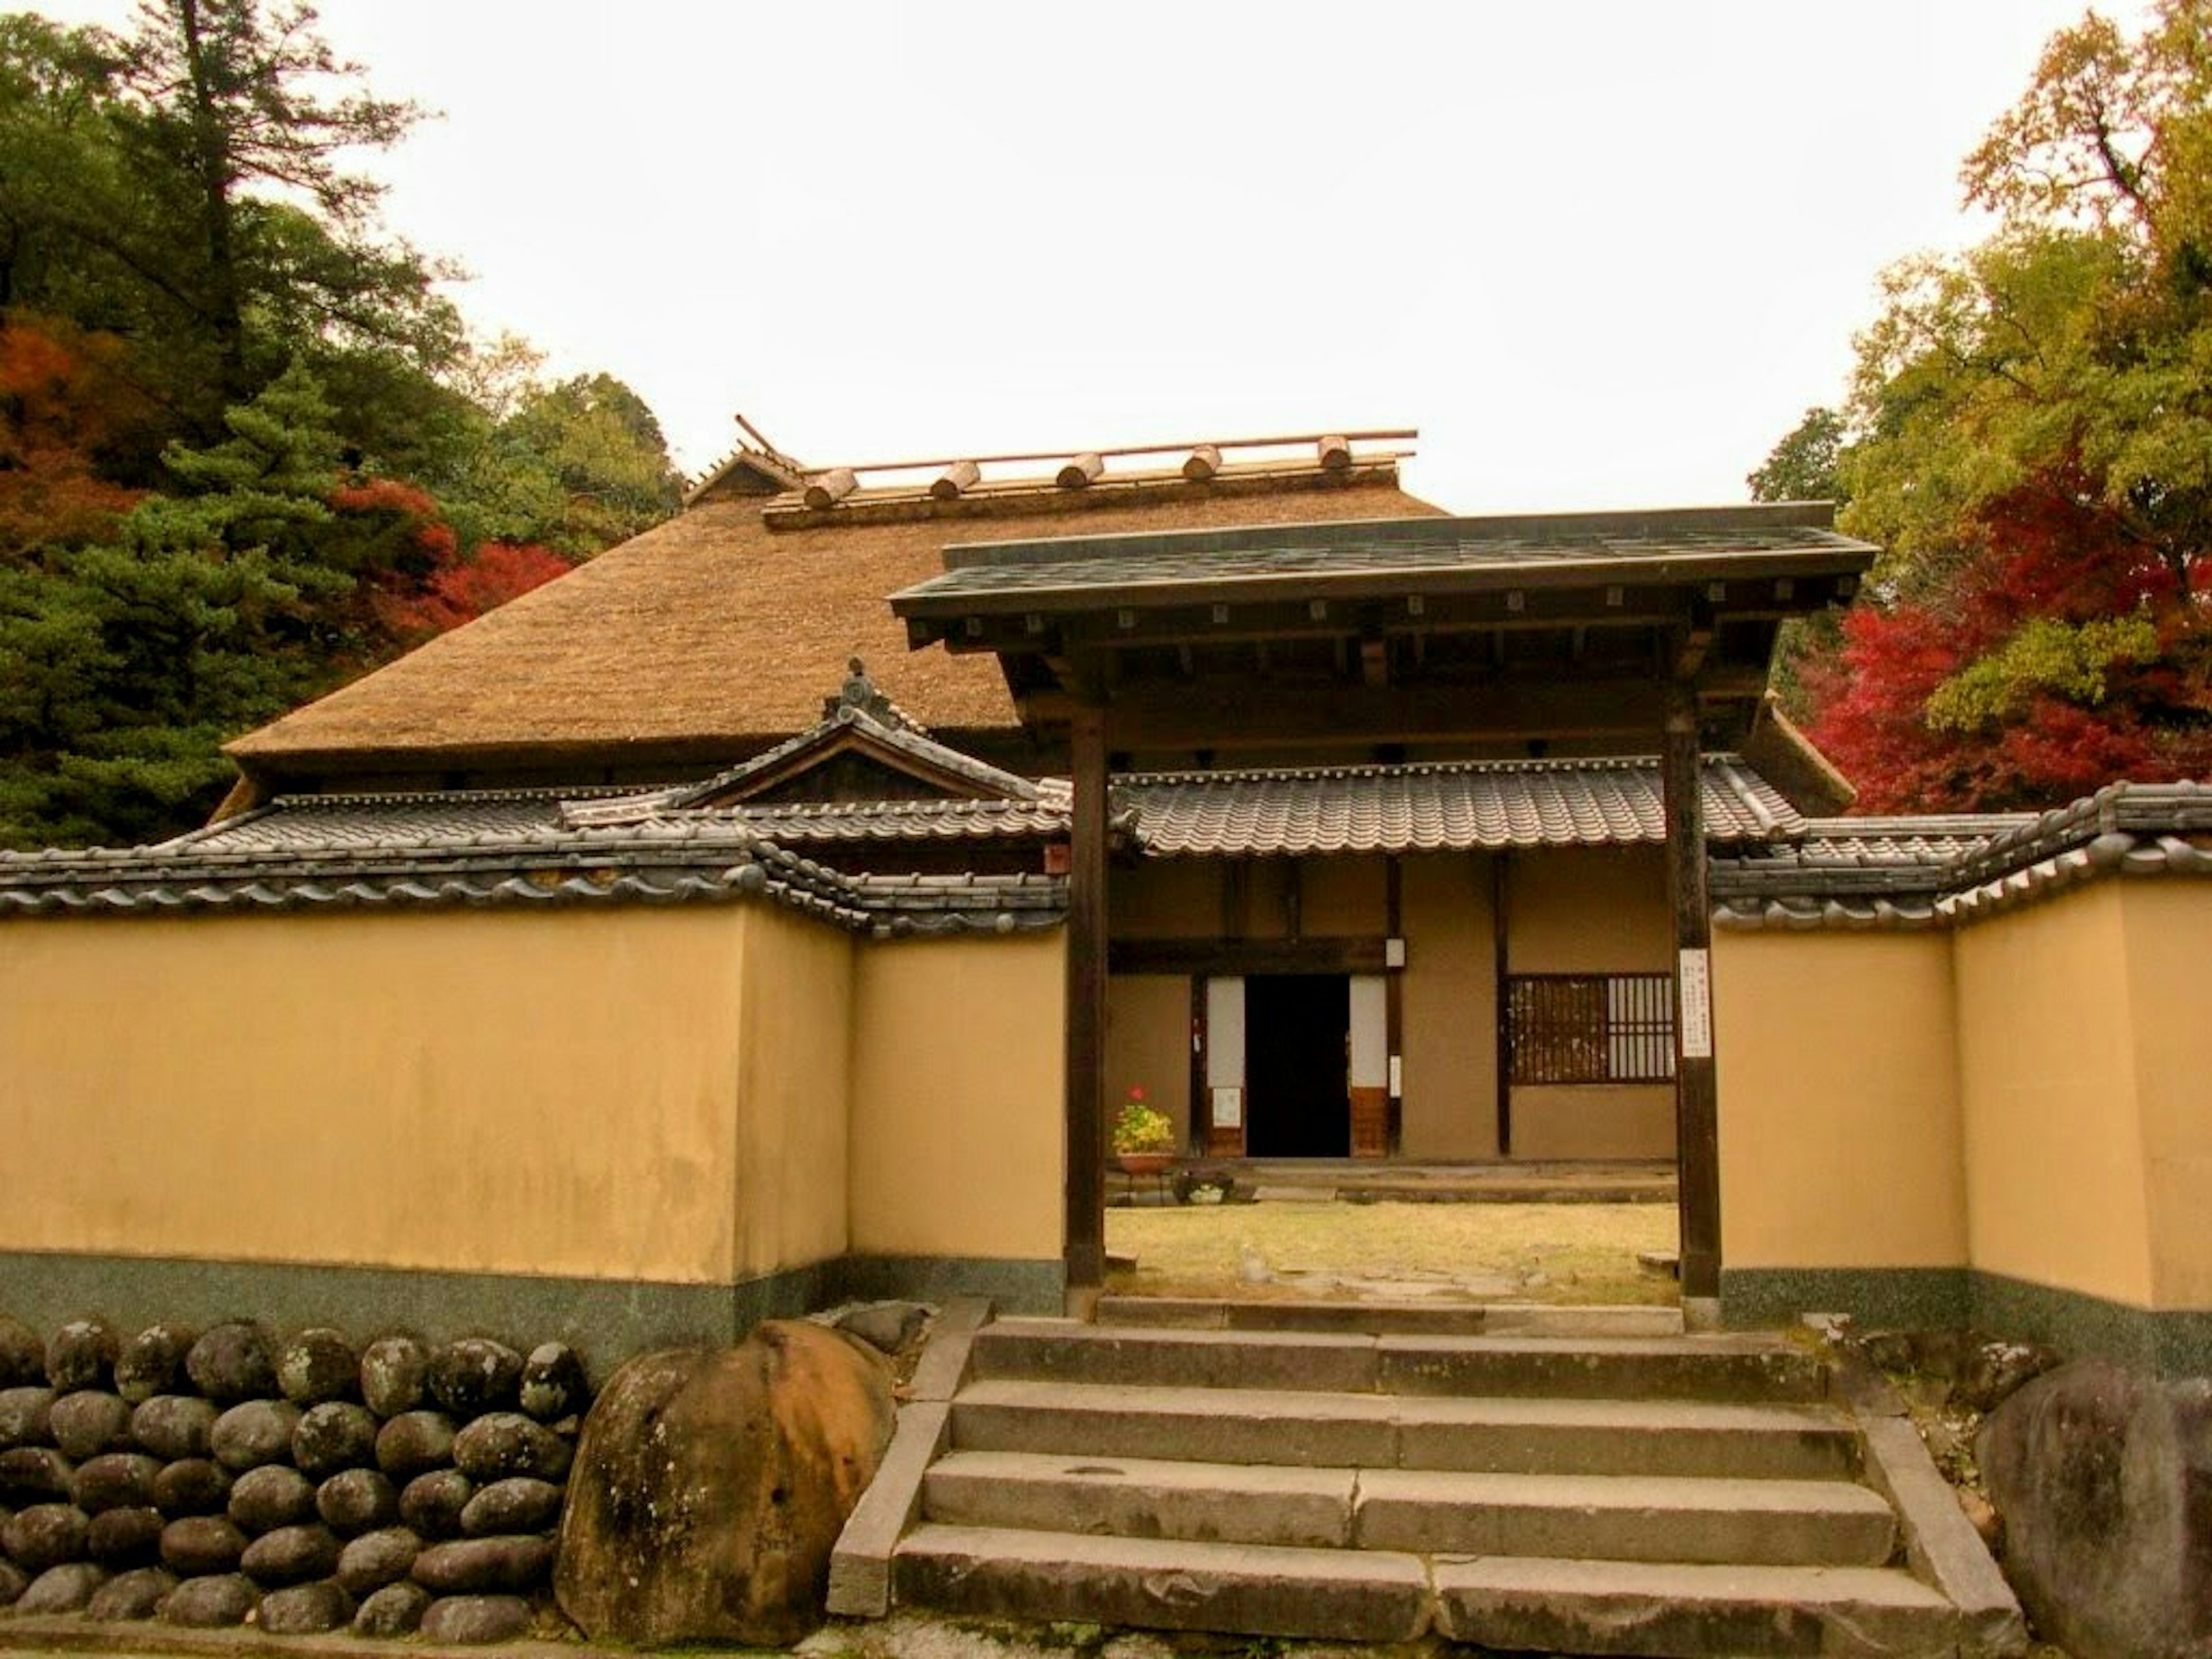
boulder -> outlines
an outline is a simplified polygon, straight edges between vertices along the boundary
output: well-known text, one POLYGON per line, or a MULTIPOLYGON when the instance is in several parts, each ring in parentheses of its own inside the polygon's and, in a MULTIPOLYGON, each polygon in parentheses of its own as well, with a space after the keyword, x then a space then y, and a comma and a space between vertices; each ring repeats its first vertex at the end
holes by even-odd
POLYGON ((47 1345, 46 1358, 46 1382, 60 1394, 85 1389, 103 1389, 109 1386, 120 1345, 116 1331, 103 1320, 90 1318, 70 1321, 59 1328, 47 1345))
POLYGON ((216 1461, 234 1473, 290 1459, 292 1437, 301 1415, 298 1407, 286 1401, 258 1398, 234 1406, 221 1414, 210 1431, 210 1449, 216 1461))
POLYGON ((389 1419, 417 1408, 426 1397, 428 1354, 423 1345, 411 1337, 391 1334, 372 1342, 362 1355, 359 1375, 360 1394, 365 1404, 378 1417, 389 1419))
POLYGON ((0 1452, 23 1447, 47 1447, 52 1445, 51 1413, 58 1395, 52 1389, 41 1385, 22 1385, 0 1389, 0 1452))
POLYGON ((360 1358, 341 1333, 326 1328, 302 1331, 284 1346, 277 1359, 276 1381, 283 1397, 303 1407, 351 1398, 360 1388, 360 1358))
POLYGON ((178 1586, 161 1604, 158 1617, 162 1622, 190 1628, 224 1628, 241 1626, 256 1611, 260 1594, 250 1580, 232 1572, 188 1579, 178 1586))
POLYGON ((444 1344, 430 1355, 427 1384, 432 1400, 461 1422, 487 1412, 510 1409, 517 1403, 524 1361, 520 1354, 503 1344, 485 1338, 468 1338, 444 1344))
POLYGON ((90 1517, 71 1504, 40 1504, 13 1513, 0 1528, 0 1547, 20 1566, 35 1576, 52 1567, 83 1559, 90 1517))
POLYGON ((836 1321, 837 1328, 864 1340, 887 1355, 896 1356, 918 1338, 929 1316, 929 1310, 921 1304, 900 1300, 865 1305, 848 1311, 836 1321))
POLYGON ((86 1389, 62 1395, 55 1400, 48 1419, 55 1446, 73 1461, 82 1461, 107 1452, 131 1450, 135 1443, 131 1433, 132 1407, 118 1395, 102 1389, 86 1389))
POLYGON ((246 1534, 226 1516, 194 1516, 171 1521, 166 1525, 161 1537, 160 1552, 163 1564, 185 1578, 233 1573, 248 1545, 246 1534))
POLYGON ((184 1325, 163 1322, 143 1330, 123 1344, 113 1366, 114 1391, 135 1407, 155 1396, 174 1393, 185 1377, 185 1361, 197 1334, 184 1325))
POLYGON ((2060 1367, 2025 1384, 1987 1419, 1976 1446, 1982 1473, 2003 1523, 2005 1571, 2042 1637, 2079 1659, 2199 1659, 2212 1649, 2212 1380, 2162 1382, 2100 1361, 2060 1367))
POLYGON ((415 1560, 423 1548, 422 1538, 407 1528, 387 1528, 360 1536, 343 1546, 335 1575, 336 1580, 350 1592, 359 1596, 409 1577, 415 1560))
POLYGON ((437 1411, 416 1410, 404 1413, 384 1423, 376 1437, 374 1455, 377 1466, 395 1481, 406 1482, 416 1476, 449 1466, 452 1461, 456 1430, 453 1419, 437 1411))
POLYGON ((2055 1368, 2063 1359, 2056 1351, 2036 1344, 1991 1340, 1981 1344, 1967 1355, 1951 1393, 1954 1401, 1976 1413, 1986 1414, 1993 1411, 2027 1382, 2055 1368))
POLYGON ((375 1590, 362 1601, 351 1627, 355 1634, 367 1637, 393 1638, 415 1633, 434 1599, 429 1592, 410 1582, 392 1582, 375 1590))
POLYGON ((400 1493, 400 1515, 404 1523, 428 1539, 439 1540, 454 1538, 460 1534, 460 1516, 477 1490, 474 1481, 456 1469, 442 1469, 420 1475, 407 1484, 400 1493))
POLYGON ((431 1604, 421 1619, 420 1632, 427 1641, 462 1645, 488 1644, 514 1640, 527 1632, 532 1620, 528 1602, 514 1595, 458 1595, 441 1598, 431 1604))
POLYGON ((70 1501, 73 1490, 73 1466, 58 1451, 46 1447, 20 1447, 0 1452, 0 1507, 70 1501))
POLYGON ((227 1507, 228 1516, 250 1535, 263 1534, 313 1521, 317 1517, 317 1486, 297 1470, 274 1463, 251 1469, 238 1476, 231 1489, 227 1507))
POLYGON ((151 1565, 159 1559, 159 1546, 166 1522, 161 1511, 149 1506, 110 1509, 93 1516, 88 1528, 85 1547, 88 1558, 116 1571, 151 1565))
POLYGON ((550 1342, 535 1347, 525 1360, 518 1392, 520 1409, 538 1422, 550 1424, 585 1411, 590 1402, 586 1376, 580 1357, 566 1343, 550 1342))
POLYGON ((3 1555, 0 1555, 0 1608, 12 1607, 28 1586, 29 1576, 3 1555))
POLYGON ((14 1604, 14 1613, 27 1617, 81 1613, 110 1577, 105 1569, 88 1561, 75 1561, 54 1565, 38 1574, 14 1604))
POLYGON ((846 1519, 877 1468, 895 1419, 890 1368, 879 1352, 840 1333, 804 1322, 769 1322, 737 1347, 655 1353, 629 1362, 603 1389, 586 1420, 563 1512, 554 1586, 562 1608, 591 1639, 647 1646, 690 1642, 786 1645, 822 1623, 830 1553, 846 1519))
POLYGON ((319 1634, 349 1626, 356 1610, 352 1597, 337 1583, 325 1580, 274 1590, 263 1596, 256 1621, 264 1632, 282 1636, 319 1634))
POLYGON ((343 1401, 327 1401, 310 1407, 299 1419, 291 1440, 292 1462, 304 1473, 319 1480, 349 1468, 374 1465, 380 1429, 376 1419, 362 1405, 343 1401))
POLYGON ((316 1492, 315 1506, 323 1521, 342 1537, 350 1538, 392 1525, 398 1517, 398 1491, 391 1480, 374 1468, 347 1469, 325 1480, 316 1492))
POLYGON ((222 1413, 216 1404, 197 1396, 167 1394, 152 1396, 137 1406, 131 1416, 131 1436, 144 1450, 167 1462, 209 1456, 213 1429, 222 1413))
POLYGON ((84 1609, 88 1618, 96 1621, 143 1620, 153 1618, 167 1596, 175 1589, 179 1582, 173 1575, 159 1567, 142 1567, 122 1572, 105 1583, 91 1596, 84 1609))
POLYGON ((431 1545, 418 1554, 410 1572, 414 1581, 439 1595, 519 1593, 544 1584, 554 1563, 554 1540, 542 1536, 500 1536, 463 1540, 431 1545))
POLYGON ((274 1352, 267 1334, 256 1326, 240 1321, 215 1326, 197 1339, 186 1354, 185 1367, 191 1383, 199 1393, 221 1404, 264 1398, 277 1393, 274 1352))
POLYGON ((46 1385, 46 1345, 33 1328, 10 1316, 0 1315, 0 1391, 26 1386, 46 1385))
POLYGON ((252 1540, 240 1557, 240 1570, 265 1589, 329 1577, 335 1572, 342 1550, 341 1541, 326 1528, 319 1522, 282 1527, 252 1540))
POLYGON ((528 1534, 548 1530, 558 1522, 564 1490, 556 1485, 531 1477, 514 1477, 495 1481, 478 1491, 464 1507, 459 1518, 462 1533, 468 1537, 484 1537, 503 1534, 528 1534))
POLYGON ((153 1498, 155 1507, 170 1519, 225 1513, 234 1478, 229 1472, 209 1458, 189 1458, 166 1464, 154 1481, 153 1498))
POLYGON ((110 1510, 152 1506, 154 1484, 163 1467, 158 1460, 142 1452, 112 1452, 91 1458, 77 1467, 73 1479, 73 1497, 77 1506, 94 1516, 110 1510))
POLYGON ((486 1483, 517 1475, 558 1482, 568 1474, 574 1455, 568 1443, 553 1431, 519 1412, 495 1412, 477 1418, 459 1431, 453 1443, 454 1465, 474 1480, 486 1483))

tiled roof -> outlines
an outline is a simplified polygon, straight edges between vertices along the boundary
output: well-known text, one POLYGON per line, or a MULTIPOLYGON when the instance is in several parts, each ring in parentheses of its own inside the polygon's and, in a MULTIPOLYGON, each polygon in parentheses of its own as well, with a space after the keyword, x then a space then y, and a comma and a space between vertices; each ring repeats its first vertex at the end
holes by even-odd
MULTIPOLYGON (((1155 854, 1311 854, 1580 846, 1663 842, 1666 830, 1656 761, 1624 758, 1134 775, 1116 781, 1139 813, 1139 837, 1155 854)), ((1779 793, 1733 757, 1713 757, 1704 763, 1703 802, 1709 842, 1778 842, 1802 833, 1804 822, 1779 793)))
POLYGON ((2049 813, 1817 821, 1803 843, 1713 860, 1711 879, 1717 924, 1735 927, 1937 927, 1948 925, 2112 873, 2212 875, 2212 785, 2183 782, 2161 785, 2117 784, 2049 813))
POLYGON ((630 799, 636 792, 517 790, 473 792, 413 792, 288 796, 239 817, 219 821, 163 844, 165 849, 224 852, 264 849, 362 849, 465 842, 475 837, 506 837, 559 827, 564 804, 581 805, 590 799, 630 799))
POLYGON ((1055 538, 1046 541, 956 545, 946 551, 947 571, 894 596, 902 604, 928 605, 952 599, 1025 599, 1102 589, 1214 588, 1239 582, 1452 574, 1524 580, 1583 577, 1599 582, 1682 574, 1746 563, 1759 570, 1801 563, 1862 569, 1876 550, 1827 528, 1827 508, 1791 506, 1656 511, 1651 513, 1503 518, 1451 518, 1055 538))

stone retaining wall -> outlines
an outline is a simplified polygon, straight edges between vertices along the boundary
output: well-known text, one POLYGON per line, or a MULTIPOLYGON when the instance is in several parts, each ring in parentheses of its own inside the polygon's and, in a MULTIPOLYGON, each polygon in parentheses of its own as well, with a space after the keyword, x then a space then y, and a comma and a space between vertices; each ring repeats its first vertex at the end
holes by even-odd
POLYGON ((166 1323, 126 1337, 95 1318, 70 1322, 47 1338, 0 1314, 0 1609, 217 1627, 252 1623, 270 1634, 306 1634, 349 1627, 360 1634, 486 1641, 520 1633, 545 1611, 567 1476, 590 1395, 583 1364, 568 1346, 549 1342, 525 1355, 487 1338, 428 1345, 404 1334, 382 1337, 359 1349, 333 1329, 307 1329, 282 1342, 261 1327, 234 1322, 199 1332, 166 1323))

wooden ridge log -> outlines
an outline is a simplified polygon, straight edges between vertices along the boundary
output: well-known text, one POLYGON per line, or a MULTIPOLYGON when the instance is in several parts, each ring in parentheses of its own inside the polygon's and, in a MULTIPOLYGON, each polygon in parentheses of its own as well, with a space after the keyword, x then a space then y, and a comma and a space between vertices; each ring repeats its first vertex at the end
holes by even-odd
POLYGON ((1334 472, 1348 471, 1353 462, 1350 442, 1341 434, 1324 435, 1317 441, 1316 448, 1319 461, 1323 469, 1334 472))
POLYGON ((1084 489, 1104 473, 1104 462, 1097 452, 1085 452, 1073 457, 1057 471, 1055 482, 1060 488, 1069 489, 1084 489))
POLYGON ((817 511, 827 509, 852 493, 857 487, 857 476, 852 468, 838 467, 824 471, 808 481, 802 496, 806 507, 817 511))
POLYGON ((980 467, 974 460, 962 459, 949 463, 930 486, 930 493, 934 499, 945 501, 957 499, 963 491, 975 484, 980 477, 980 467))
POLYGON ((1194 447, 1182 465, 1183 477, 1193 482, 1204 482, 1212 479, 1219 471, 1221 465, 1221 453, 1218 446, 1208 442, 1194 447))

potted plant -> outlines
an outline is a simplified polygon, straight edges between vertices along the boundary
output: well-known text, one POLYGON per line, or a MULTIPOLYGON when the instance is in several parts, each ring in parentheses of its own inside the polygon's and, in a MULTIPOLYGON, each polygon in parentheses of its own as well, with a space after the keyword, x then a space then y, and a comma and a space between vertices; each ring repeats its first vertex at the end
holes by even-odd
POLYGON ((1113 1125, 1110 1144, 1121 1170, 1130 1175, 1158 1174, 1168 1168, 1174 1160, 1174 1129, 1169 1116, 1148 1105, 1142 1087, 1133 1086, 1113 1125))

